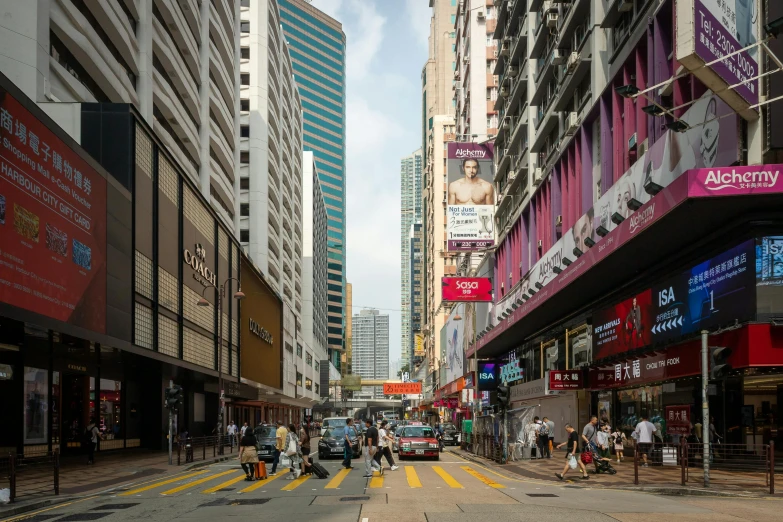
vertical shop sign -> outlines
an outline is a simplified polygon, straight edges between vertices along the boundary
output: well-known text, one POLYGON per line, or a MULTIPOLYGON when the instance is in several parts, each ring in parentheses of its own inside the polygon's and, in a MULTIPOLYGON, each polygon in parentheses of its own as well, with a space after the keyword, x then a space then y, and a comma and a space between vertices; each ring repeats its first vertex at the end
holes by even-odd
POLYGON ((665 411, 666 433, 669 435, 682 435, 686 436, 690 434, 691 422, 691 405, 674 405, 672 406, 666 406, 665 411))

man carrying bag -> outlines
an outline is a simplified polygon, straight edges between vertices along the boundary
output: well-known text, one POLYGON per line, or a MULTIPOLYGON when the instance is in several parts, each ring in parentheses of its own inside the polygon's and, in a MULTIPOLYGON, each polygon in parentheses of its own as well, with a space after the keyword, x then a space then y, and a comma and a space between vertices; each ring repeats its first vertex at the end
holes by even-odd
POLYGON ((379 471, 382 476, 383 473, 383 468, 375 461, 374 457, 378 449, 378 442, 379 434, 377 428, 373 427, 371 419, 367 419, 365 422, 367 428, 365 432, 364 458, 365 462, 365 478, 371 478, 374 470, 379 471))

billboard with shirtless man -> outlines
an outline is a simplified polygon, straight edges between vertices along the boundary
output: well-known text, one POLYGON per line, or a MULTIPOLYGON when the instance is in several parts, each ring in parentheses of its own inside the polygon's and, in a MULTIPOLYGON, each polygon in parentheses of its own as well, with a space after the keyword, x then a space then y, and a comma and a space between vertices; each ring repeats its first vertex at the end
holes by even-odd
POLYGON ((487 249, 495 244, 494 216, 496 196, 493 181, 494 176, 493 151, 493 143, 449 143, 447 151, 447 173, 448 177, 447 198, 447 250, 452 251, 466 251, 487 249))

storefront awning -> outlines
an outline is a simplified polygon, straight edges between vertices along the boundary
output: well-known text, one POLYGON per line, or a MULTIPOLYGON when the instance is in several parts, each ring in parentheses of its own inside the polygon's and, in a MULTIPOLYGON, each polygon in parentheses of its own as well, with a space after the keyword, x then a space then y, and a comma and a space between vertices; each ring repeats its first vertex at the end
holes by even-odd
POLYGON ((777 172, 783 170, 783 164, 746 167, 690 170, 675 180, 566 268, 532 297, 514 310, 467 351, 470 357, 477 347, 481 357, 496 357, 509 351, 537 332, 592 307, 598 302, 624 292, 642 274, 646 277, 657 277, 682 265, 695 248, 712 243, 720 248, 729 246, 725 241, 757 225, 783 218, 783 178, 777 179, 777 172), (743 183, 744 176, 752 180, 753 170, 776 173, 774 183, 743 183), (711 184, 706 174, 714 172, 716 178, 724 183, 711 184))

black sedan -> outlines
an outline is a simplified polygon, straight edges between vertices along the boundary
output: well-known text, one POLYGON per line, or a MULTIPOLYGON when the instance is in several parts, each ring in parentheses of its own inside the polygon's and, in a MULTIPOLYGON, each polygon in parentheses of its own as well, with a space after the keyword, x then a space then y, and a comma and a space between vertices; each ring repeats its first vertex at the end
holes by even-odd
MULTIPOLYGON (((325 431, 318 444, 318 455, 320 460, 336 457, 343 458, 344 454, 344 427, 339 427, 335 428, 330 428, 325 431)), ((351 438, 353 458, 358 458, 361 453, 361 447, 358 432, 354 427, 351 438)))
POLYGON ((276 444, 276 433, 277 427, 274 425, 258 425, 254 430, 254 435, 256 439, 256 444, 259 460, 271 462, 274 460, 274 451, 276 444))
POLYGON ((444 446, 455 445, 460 445, 460 434, 457 428, 454 424, 442 424, 443 436, 443 440, 444 446))

